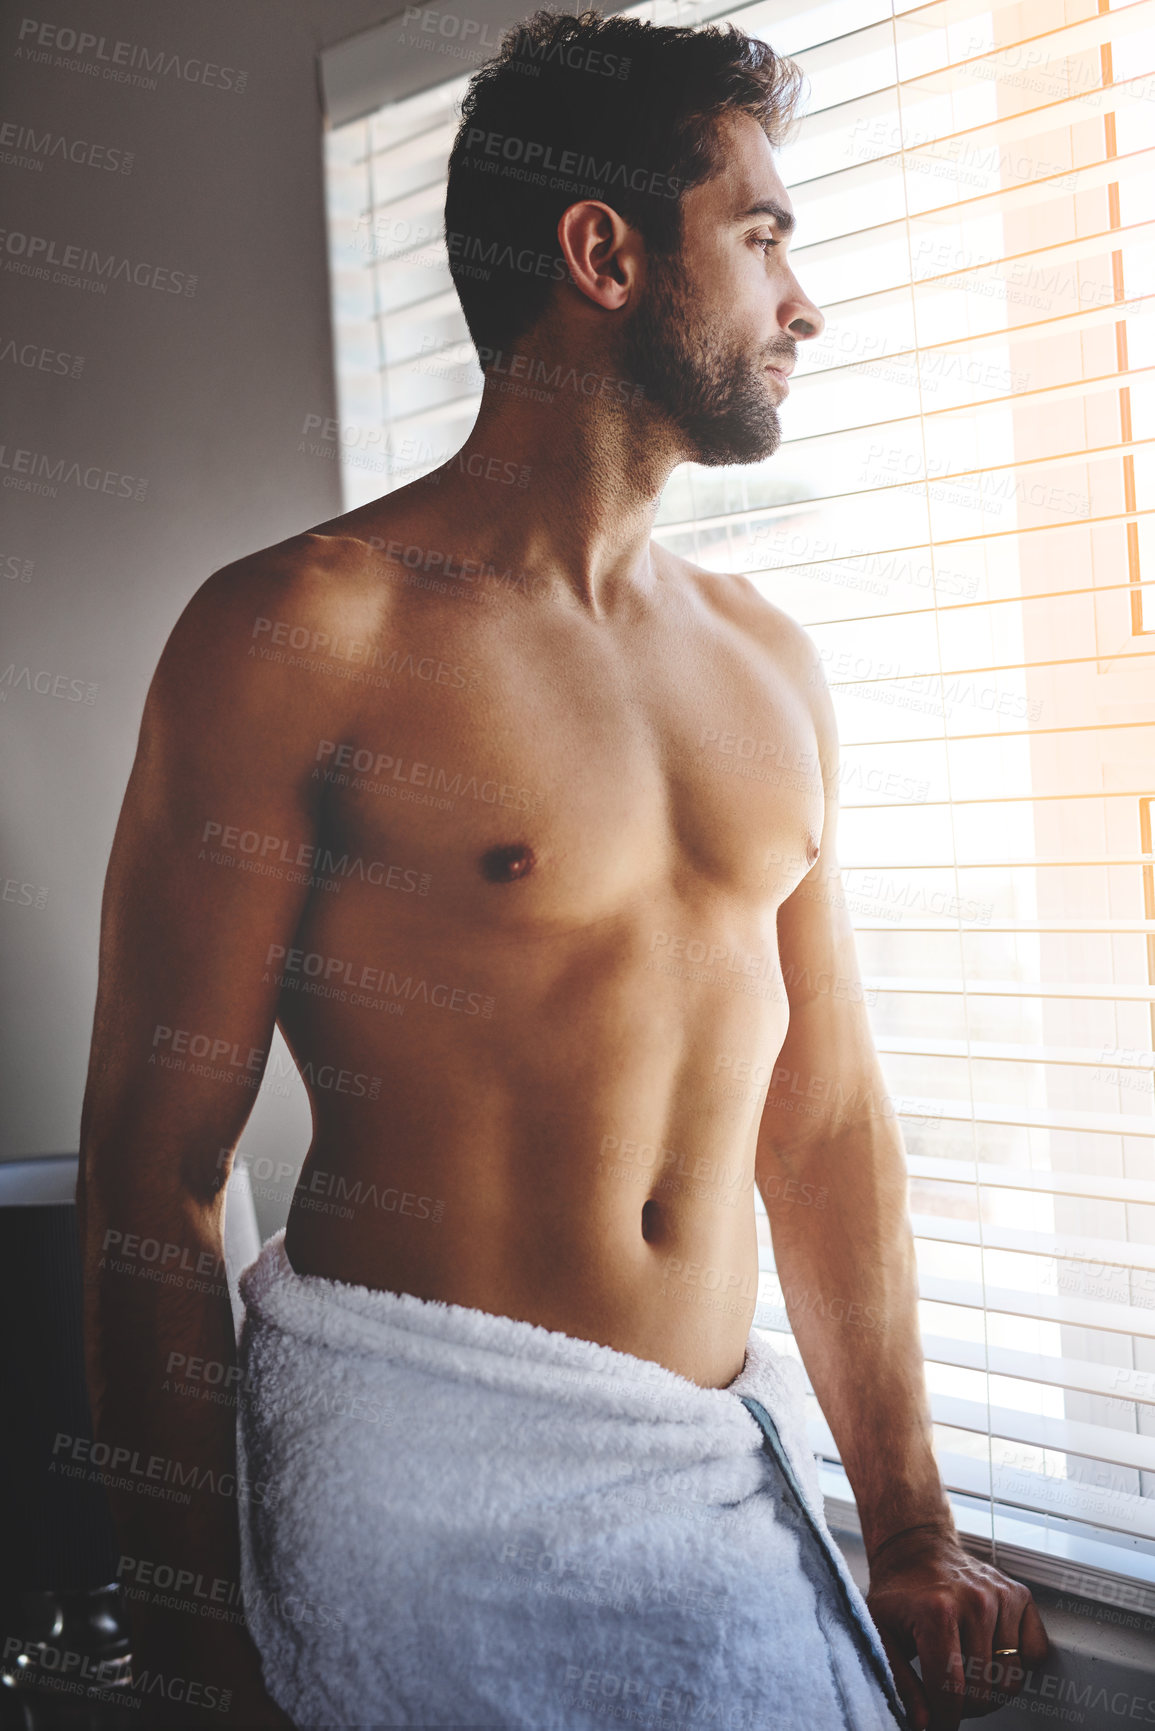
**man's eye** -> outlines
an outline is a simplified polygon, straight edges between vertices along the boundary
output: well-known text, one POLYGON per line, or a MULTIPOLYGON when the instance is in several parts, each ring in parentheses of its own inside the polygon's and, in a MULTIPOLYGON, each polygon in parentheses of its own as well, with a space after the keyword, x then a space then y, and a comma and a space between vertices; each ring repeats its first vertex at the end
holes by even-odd
POLYGON ((776 238, 770 237, 754 237, 757 244, 764 248, 775 247, 780 244, 776 238))

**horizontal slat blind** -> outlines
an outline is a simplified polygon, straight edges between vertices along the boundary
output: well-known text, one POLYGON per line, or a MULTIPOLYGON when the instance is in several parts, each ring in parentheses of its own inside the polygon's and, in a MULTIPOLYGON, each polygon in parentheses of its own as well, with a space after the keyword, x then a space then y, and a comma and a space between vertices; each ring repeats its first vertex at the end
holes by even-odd
MULTIPOLYGON (((1155 0, 936 1, 930 5, 762 0, 747 6, 648 4, 630 10, 659 24, 731 19, 799 60, 810 84, 805 114, 779 158, 799 219, 795 268, 828 320, 823 337, 802 347, 777 456, 751 468, 677 470, 663 494, 658 538, 706 569, 743 572, 809 628, 834 693, 843 743, 841 853, 876 1038, 907 1146, 939 1464, 971 1531, 982 1498, 989 1537, 1077 1556, 1155 1582, 1155 846, 1155 339, 1155 0)), ((353 507, 433 467, 460 446, 475 419, 482 381, 448 273, 440 211, 463 76, 327 135, 341 428, 327 431, 353 507)), ((760 1325, 795 1352, 762 1212, 760 1325)), ((837 1447, 814 1404, 812 1442, 833 1463, 837 1447)))

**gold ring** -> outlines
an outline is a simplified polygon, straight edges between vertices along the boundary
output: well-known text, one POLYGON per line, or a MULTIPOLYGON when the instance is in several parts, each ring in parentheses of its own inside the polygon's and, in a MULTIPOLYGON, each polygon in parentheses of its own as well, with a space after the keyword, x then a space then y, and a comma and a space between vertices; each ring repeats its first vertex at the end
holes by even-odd
POLYGON ((999 1656, 1016 1655, 1020 1651, 1016 1646, 994 1650, 994 1656, 999 1656))

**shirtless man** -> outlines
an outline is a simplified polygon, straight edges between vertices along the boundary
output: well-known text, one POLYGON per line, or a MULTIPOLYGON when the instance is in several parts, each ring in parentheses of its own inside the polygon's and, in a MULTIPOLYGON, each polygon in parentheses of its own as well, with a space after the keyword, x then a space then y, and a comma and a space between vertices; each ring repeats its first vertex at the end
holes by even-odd
MULTIPOLYGON (((163 1284, 101 1263, 112 1234, 147 1236, 220 1269, 223 1186, 276 1022, 307 1077, 315 1126, 283 1245, 296 1273, 474 1307, 653 1361, 707 1389, 725 1389, 742 1369, 758 1283, 753 1183, 764 1195, 794 1334, 857 1498, 871 1574, 870 1607, 914 1725, 953 1726, 994 1651, 1037 1663, 1047 1641, 1028 1591, 962 1549, 932 1454, 901 1143, 871 1038, 837 866, 836 723, 808 636, 743 577, 710 574, 650 540, 661 488, 678 463, 754 462, 773 452, 796 350, 823 327, 787 261, 793 210, 771 152, 791 96, 789 71, 762 46, 719 34, 696 64, 741 63, 745 101, 699 100, 713 154, 676 201, 681 234, 662 247, 608 197, 558 195, 552 233, 565 271, 506 277, 499 292, 457 284, 489 372, 478 422, 462 451, 431 476, 211 575, 183 610, 154 674, 108 874, 79 1200, 87 1242, 89 1371, 96 1435, 115 1445, 213 1470, 187 1507, 122 1486, 110 1492, 126 1556, 235 1584, 239 1570, 233 1408, 162 1392, 172 1354, 234 1367, 233 1319, 220 1280, 163 1284), (355 992, 304 991, 323 961, 347 982, 374 968, 443 983, 443 996, 382 1015, 355 992), (443 1201, 433 1229, 410 1207, 320 1211, 316 1176, 443 1201), (516 393, 507 382, 541 363, 629 388, 516 393), (742 1301, 711 1308, 673 1270, 722 1270, 742 1301), (218 1041, 215 1066, 162 1064, 177 1029, 218 1041), (311 850, 384 868, 327 881, 310 874, 311 850), (760 779, 729 774, 735 740, 769 742, 760 779), (734 1171, 742 1206, 687 1175, 734 1171), (395 791, 455 783, 452 810, 395 791), (649 1180, 623 1149, 664 1150, 649 1180), (338 1074, 381 1078, 380 1091, 321 1083, 338 1074), (838 1297, 881 1325, 848 1327, 838 1297)), ((132 1602, 138 1664, 234 1691, 211 1723, 289 1725, 263 1690, 256 1652, 241 1623, 190 1617, 157 1595, 132 1602)), ((685 32, 536 19, 529 37, 644 57, 685 32)), ((463 122, 452 172, 460 194, 493 126, 482 106, 463 122)), ((540 84, 507 76, 504 99, 545 102, 540 84)), ((525 196, 507 179, 489 198, 525 196)))

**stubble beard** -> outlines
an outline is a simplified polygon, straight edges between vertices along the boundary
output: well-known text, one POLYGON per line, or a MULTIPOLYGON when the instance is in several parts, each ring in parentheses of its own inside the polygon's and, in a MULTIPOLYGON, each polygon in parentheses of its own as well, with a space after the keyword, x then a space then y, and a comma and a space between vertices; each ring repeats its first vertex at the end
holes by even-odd
POLYGON ((643 299, 624 330, 623 368, 633 384, 643 386, 645 402, 668 417, 690 445, 687 459, 707 467, 756 462, 772 456, 781 442, 781 425, 769 393, 764 362, 705 322, 684 288, 676 256, 651 255, 649 277, 643 299))

